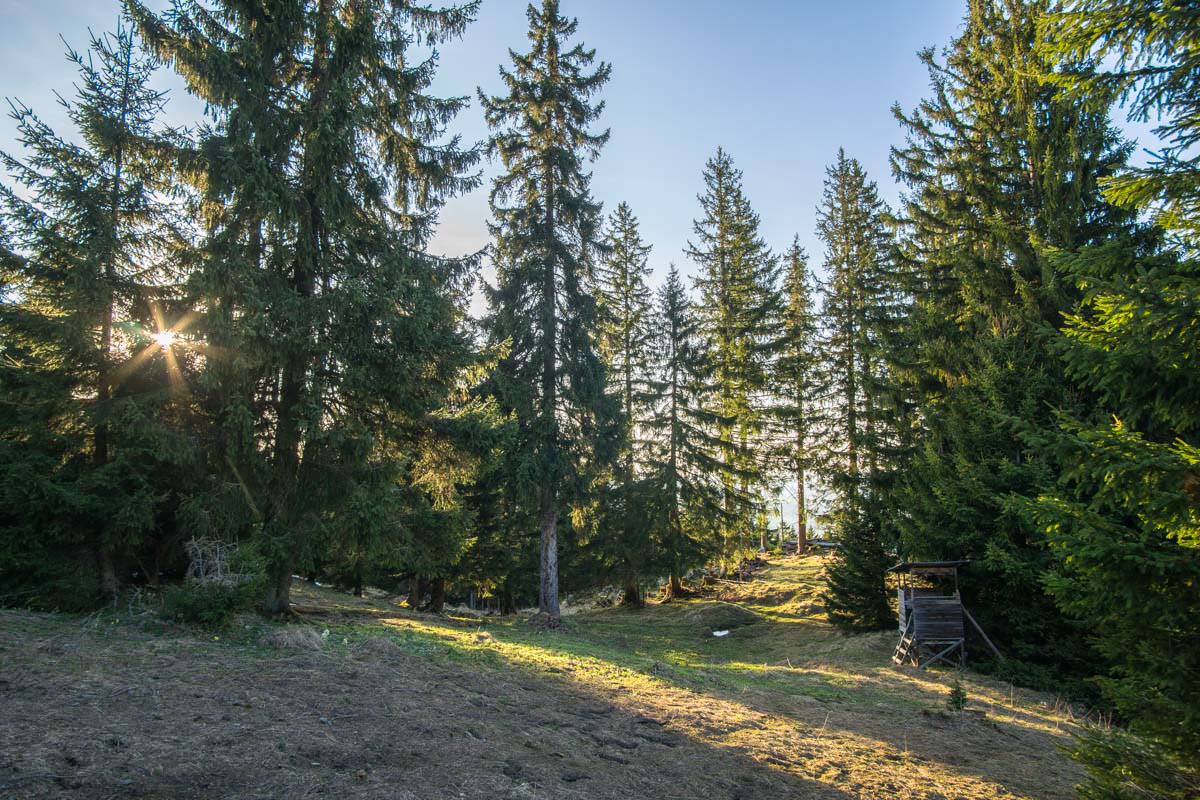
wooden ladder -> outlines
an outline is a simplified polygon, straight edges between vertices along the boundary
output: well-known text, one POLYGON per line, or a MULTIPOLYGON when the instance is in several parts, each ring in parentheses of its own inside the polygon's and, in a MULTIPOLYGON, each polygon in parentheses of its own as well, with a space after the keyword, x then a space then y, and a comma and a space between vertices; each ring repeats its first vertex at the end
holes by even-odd
POLYGON ((906 626, 897 645, 892 658, 893 663, 898 664, 902 664, 910 658, 912 654, 912 649, 915 644, 914 621, 911 615, 906 622, 906 626))

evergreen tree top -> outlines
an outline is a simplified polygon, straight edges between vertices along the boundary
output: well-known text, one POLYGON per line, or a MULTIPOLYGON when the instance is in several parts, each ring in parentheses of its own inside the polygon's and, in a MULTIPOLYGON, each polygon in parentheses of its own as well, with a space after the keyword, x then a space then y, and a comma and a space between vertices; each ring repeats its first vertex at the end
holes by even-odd
POLYGON ((735 167, 731 156, 722 148, 718 148, 717 153, 707 161, 703 173, 706 191, 698 196, 703 214, 692 225, 697 240, 688 242, 685 253, 702 268, 694 281, 700 293, 701 326, 715 336, 757 342, 749 347, 756 350, 763 342, 777 306, 777 262, 759 232, 760 220, 743 191, 741 171, 735 167))
POLYGON ((479 185, 479 175, 470 172, 482 154, 476 148, 464 148, 458 135, 446 137, 447 125, 469 102, 465 97, 440 98, 428 93, 436 72, 438 51, 415 63, 410 57, 415 44, 433 45, 458 37, 475 16, 478 1, 439 9, 388 0, 310 0, 281 4, 249 4, 223 0, 173 0, 169 12, 158 16, 139 0, 125 0, 126 10, 153 52, 183 77, 189 92, 204 101, 213 124, 203 135, 209 146, 187 156, 185 168, 216 202, 228 202, 233 191, 258 194, 286 206, 300 182, 313 182, 315 170, 337 170, 335 185, 345 188, 333 204, 370 210, 403 234, 411 247, 420 248, 431 234, 438 210, 448 198, 479 185), (268 176, 283 176, 288 186, 272 185, 268 176), (318 141, 321 158, 313 158, 313 143, 318 141))
MULTIPOLYGON (((530 50, 525 53, 509 50, 513 68, 499 68, 508 94, 490 97, 479 91, 486 118, 493 132, 488 144, 491 154, 500 158, 511 180, 498 179, 493 188, 493 201, 519 200, 517 176, 535 183, 553 178, 575 193, 585 193, 590 174, 583 171, 584 159, 594 160, 609 137, 609 131, 593 132, 588 128, 602 116, 604 101, 589 102, 611 76, 611 65, 601 62, 592 69, 596 52, 578 43, 564 51, 565 43, 577 32, 578 20, 561 17, 557 0, 544 0, 540 9, 530 3, 528 9, 530 50)), ((572 213, 570 202, 562 211, 572 213)))
POLYGON ((1105 184, 1105 198, 1124 207, 1145 208, 1160 200, 1155 216, 1164 228, 1184 232, 1193 253, 1200 249, 1200 205, 1195 188, 1200 182, 1200 83, 1200 42, 1194 33, 1200 26, 1200 9, 1195 2, 1123 2, 1119 0, 1070 0, 1039 19, 1039 49, 1049 58, 1065 62, 1049 79, 1081 100, 1095 102, 1104 109, 1114 95, 1127 102, 1129 118, 1136 121, 1158 120, 1155 132, 1164 146, 1147 167, 1128 169, 1105 184))

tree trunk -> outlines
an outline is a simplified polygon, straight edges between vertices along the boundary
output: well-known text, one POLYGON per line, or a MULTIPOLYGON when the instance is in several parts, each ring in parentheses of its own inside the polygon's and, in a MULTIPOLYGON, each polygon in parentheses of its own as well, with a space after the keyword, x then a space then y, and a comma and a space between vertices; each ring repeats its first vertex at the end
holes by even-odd
POLYGON ((414 610, 419 609, 426 589, 426 582, 415 576, 410 579, 410 587, 408 597, 406 600, 406 605, 414 610))
POLYGON ((292 567, 290 561, 280 563, 268 577, 267 593, 263 605, 263 611, 270 615, 283 615, 291 612, 290 591, 292 572, 292 567))
MULTIPOLYGON (((109 411, 107 407, 112 398, 111 357, 115 309, 116 260, 120 249, 121 200, 124 160, 124 140, 119 140, 114 155, 114 169, 109 201, 113 235, 111 247, 104 264, 103 287, 104 303, 101 322, 101 348, 97 381, 97 404, 102 420, 109 411)), ((99 565, 101 592, 106 601, 115 602, 119 587, 114 558, 103 524, 99 533, 99 565)), ((93 461, 97 467, 104 467, 109 461, 109 429, 106 421, 102 421, 95 427, 93 461)), ((124 75, 121 98, 120 128, 124 131, 128 116, 132 53, 124 50, 124 75)))
POLYGON ((513 615, 517 613, 517 606, 515 598, 511 591, 506 589, 502 591, 500 598, 500 611, 502 615, 513 615))
POLYGON ((852 490, 857 500, 858 458, 858 439, 857 388, 856 357, 851 343, 847 355, 847 365, 846 388, 844 400, 846 404, 846 417, 849 473, 853 482, 852 490))
POLYGON ((671 574, 668 579, 666 594, 665 598, 667 601, 678 599, 684 596, 684 591, 681 579, 677 574, 671 574))
POLYGON ((274 477, 268 531, 284 541, 273 545, 276 552, 268 559, 267 572, 269 584, 264 610, 269 614, 285 614, 290 607, 290 586, 299 547, 299 529, 294 523, 293 506, 296 502, 299 472, 301 429, 299 417, 306 373, 303 357, 291 357, 284 369, 278 406, 275 448, 273 463, 274 477))
POLYGON ((444 578, 437 578, 430 582, 430 602, 428 608, 429 612, 441 614, 444 610, 445 604, 445 585, 446 583, 444 578))
POLYGON ((873 493, 876 487, 877 467, 877 445, 874 432, 874 401, 870 381, 870 371, 872 367, 865 357, 862 360, 864 370, 863 383, 864 390, 865 438, 864 445, 867 451, 868 465, 868 486, 873 493))
POLYGON ((112 554, 109 549, 101 545, 98 554, 98 565, 101 593, 104 600, 108 603, 115 603, 118 591, 118 579, 112 554))
POLYGON ((553 502, 552 491, 544 490, 540 513, 541 551, 540 576, 539 611, 554 618, 560 617, 558 590, 557 547, 556 531, 557 513, 553 502))
MULTIPOLYGON (((291 575, 303 543, 304 529, 296 523, 301 446, 304 435, 302 420, 308 388, 312 341, 311 327, 305 319, 303 326, 303 347, 293 347, 283 366, 277 416, 273 469, 272 509, 270 519, 282 541, 283 552, 270 559, 268 566, 269 589, 265 609, 270 613, 284 613, 290 609, 291 575)), ((319 202, 318 182, 314 172, 314 155, 306 146, 301 173, 303 206, 300 218, 300 233, 293 263, 292 286, 303 315, 308 312, 308 301, 316 295, 317 269, 322 240, 323 214, 319 202)), ((329 83, 326 67, 332 38, 328 28, 333 12, 332 0, 320 0, 317 11, 317 31, 309 83, 311 92, 307 109, 310 114, 308 135, 320 117, 329 83)))
POLYGON ((642 596, 638 582, 634 577, 626 581, 622 599, 621 605, 636 608, 642 608, 644 605, 644 600, 642 596))
MULTIPOLYGON (((541 413, 544 430, 543 473, 539 504, 539 524, 541 537, 539 611, 557 620, 559 614, 556 522, 558 513, 556 481, 559 469, 559 456, 557 410, 557 293, 555 243, 556 239, 554 166, 547 156, 542 163, 545 205, 544 232, 545 259, 542 278, 542 337, 541 413)), ((557 83, 557 46, 552 36, 548 58, 551 79, 557 83)))
POLYGON ((806 551, 808 546, 807 525, 807 513, 805 491, 805 474, 803 469, 798 471, 797 484, 797 520, 796 551, 798 555, 806 551))

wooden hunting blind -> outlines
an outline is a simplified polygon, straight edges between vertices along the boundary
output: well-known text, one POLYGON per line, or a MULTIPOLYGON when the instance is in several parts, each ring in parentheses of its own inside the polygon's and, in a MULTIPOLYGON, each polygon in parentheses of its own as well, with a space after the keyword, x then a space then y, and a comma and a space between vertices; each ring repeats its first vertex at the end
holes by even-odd
POLYGON ((962 604, 958 583, 958 569, 967 565, 970 561, 953 561, 902 562, 887 570, 896 575, 898 583, 898 613, 900 637, 892 660, 898 664, 911 661, 918 669, 940 661, 948 662, 956 657, 960 665, 965 664, 966 654, 964 621, 968 621, 978 631, 989 648, 1000 658, 999 652, 962 604))

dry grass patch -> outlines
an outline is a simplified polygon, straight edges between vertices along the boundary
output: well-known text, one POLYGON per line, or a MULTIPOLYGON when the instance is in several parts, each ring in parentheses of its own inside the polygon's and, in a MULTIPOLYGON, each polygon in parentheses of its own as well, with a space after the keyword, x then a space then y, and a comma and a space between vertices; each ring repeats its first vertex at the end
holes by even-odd
POLYGON ((806 609, 819 602, 822 564, 819 558, 777 559, 751 582, 720 585, 718 598, 573 614, 558 631, 541 630, 524 619, 410 614, 386 597, 353 598, 316 587, 301 587, 301 613, 320 625, 269 626, 253 619, 217 636, 44 615, 0 612, 0 698, 8 725, 0 727, 0 797, 157 798, 328 796, 374 798, 835 798, 1069 798, 1080 773, 1057 749, 1071 727, 1044 697, 968 674, 968 714, 942 714, 950 675, 891 666, 892 633, 843 637, 806 609), (752 621, 714 639, 715 611, 752 621))

